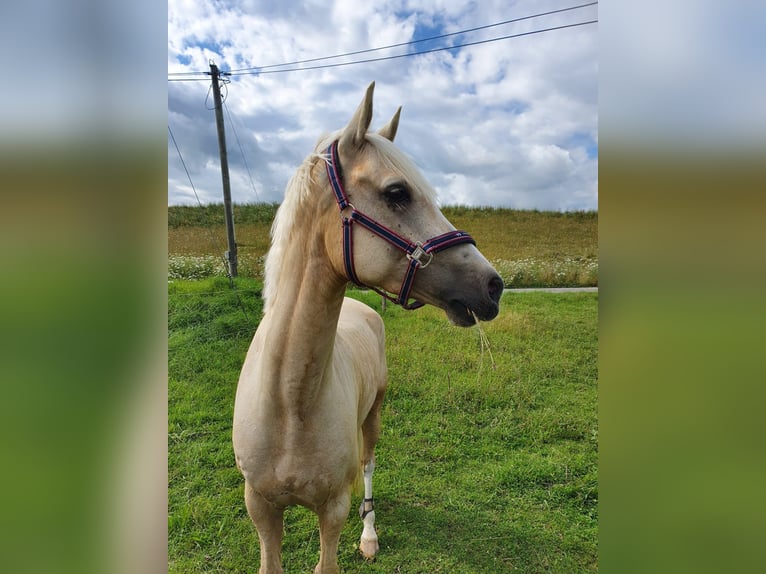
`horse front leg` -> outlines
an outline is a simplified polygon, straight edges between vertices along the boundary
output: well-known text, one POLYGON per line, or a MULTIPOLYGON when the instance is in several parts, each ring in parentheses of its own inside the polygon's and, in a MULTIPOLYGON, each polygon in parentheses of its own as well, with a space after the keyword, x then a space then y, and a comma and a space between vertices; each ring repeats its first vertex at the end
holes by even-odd
POLYGON ((283 534, 283 520, 284 510, 274 506, 258 494, 246 482, 245 487, 245 501, 248 512, 256 528, 260 545, 260 567, 257 574, 283 574, 281 562, 281 549, 283 534))
POLYGON ((375 468, 375 457, 374 450, 381 431, 380 416, 386 386, 383 380, 373 405, 362 427, 364 446, 363 456, 364 470, 363 478, 364 482, 364 499, 359 509, 360 517, 363 522, 363 530, 359 547, 361 553, 367 559, 373 559, 379 550, 378 538, 375 528, 375 517, 372 484, 372 479, 375 468))
POLYGON ((372 477, 375 467, 375 460, 374 454, 364 466, 364 499, 359 509, 360 517, 363 522, 363 531, 361 536, 359 548, 363 556, 367 559, 372 559, 377 553, 379 549, 378 537, 374 526, 375 522, 375 516, 373 495, 372 488, 372 477))
POLYGON ((320 535, 320 560, 315 569, 314 574, 339 574, 337 555, 339 540, 342 529, 348 516, 351 502, 351 493, 347 491, 329 500, 318 511, 320 535))

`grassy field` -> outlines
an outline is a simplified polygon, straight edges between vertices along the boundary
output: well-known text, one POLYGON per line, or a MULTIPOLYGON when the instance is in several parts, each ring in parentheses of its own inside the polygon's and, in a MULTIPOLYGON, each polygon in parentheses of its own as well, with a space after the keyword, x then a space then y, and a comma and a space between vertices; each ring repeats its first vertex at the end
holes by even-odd
MULTIPOLYGON (((493 264, 509 287, 529 287, 598 286, 598 214, 594 212, 556 212, 524 211, 494 208, 474 208, 447 206, 442 210, 457 228, 466 230, 476 239, 480 249, 493 264)), ((168 210, 168 229, 169 277, 175 279, 194 279, 226 274, 221 256, 227 248, 222 205, 211 205, 203 207, 173 206, 168 210)), ((262 279, 263 259, 269 245, 269 230, 278 205, 272 204, 234 205, 235 230, 239 254, 240 276, 262 279)))
MULTIPOLYGON (((375 480, 376 515, 381 550, 375 562, 365 563, 356 549, 362 525, 353 509, 340 539, 339 562, 344 573, 437 573, 552 572, 568 574, 597 571, 597 294, 505 293, 498 318, 483 326, 491 346, 492 357, 480 347, 478 330, 452 328, 440 311, 428 307, 411 313, 390 305, 383 315, 387 331, 390 383, 382 417, 383 430, 378 444, 375 480)), ((239 369, 261 313, 260 282, 240 277, 233 292, 224 277, 195 281, 178 280, 169 282, 169 573, 254 572, 258 559, 258 540, 243 503, 243 481, 234 464, 231 442, 231 416, 239 369)), ((286 573, 311 572, 320 552, 316 517, 302 508, 287 511, 283 558, 286 573)), ((352 294, 379 310, 380 297, 356 290, 352 294)))

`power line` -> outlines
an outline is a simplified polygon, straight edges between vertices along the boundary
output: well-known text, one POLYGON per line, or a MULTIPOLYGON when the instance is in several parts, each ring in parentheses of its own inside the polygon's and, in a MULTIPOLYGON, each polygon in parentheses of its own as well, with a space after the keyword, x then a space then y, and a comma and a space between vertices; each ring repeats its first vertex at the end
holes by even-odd
MULTIPOLYGON (((244 316, 247 321, 250 322, 249 316, 242 300, 230 271, 228 263, 225 257, 221 257, 221 261, 228 276, 230 288, 234 293, 238 301, 244 316)), ((190 175, 175 138, 172 131, 168 123, 168 130, 172 141, 178 154, 199 206, 203 207, 195 188, 190 175)), ((212 228, 208 227, 211 241, 214 248, 220 251, 220 247, 217 242, 214 234, 212 228)))
POLYGON ((168 130, 172 141, 178 154, 180 160, 188 179, 195 196, 200 207, 202 207, 202 205, 191 177, 181 153, 179 147, 173 134, 172 130, 168 123, 168 130))
POLYGON ((584 4, 516 18, 477 27, 431 37, 379 47, 366 49, 329 56, 300 60, 279 64, 274 64, 263 66, 257 66, 235 69, 230 70, 233 73, 242 72, 252 70, 262 70, 271 68, 295 65, 314 62, 367 53, 416 44, 445 38, 500 26, 525 20, 583 8, 598 4, 598 2, 592 2, 584 4))
POLYGON ((299 71, 304 71, 345 66, 382 61, 414 56, 478 45, 509 39, 569 28, 597 23, 598 19, 588 21, 519 33, 483 40, 445 47, 436 48, 417 52, 346 62, 305 67, 251 72, 242 72, 232 73, 232 75, 253 75, 268 74, 299 71))
POLYGON ((209 71, 188 71, 184 72, 169 72, 169 74, 174 75, 192 75, 205 74, 210 75, 209 71))
POLYGON ((232 117, 232 115, 229 109, 224 100, 223 99, 223 104, 229 117, 231 126, 237 143, 240 150, 245 167, 247 171, 251 187, 256 196, 257 201, 261 202, 259 196, 254 184, 252 176, 251 171, 247 162, 245 154, 236 130, 232 117))
MULTIPOLYGON (((172 141, 178 154, 180 160, 188 179, 198 204, 201 209, 203 207, 202 203, 197 193, 188 169, 180 151, 179 147, 173 134, 172 130, 168 123, 168 130, 172 141)), ((220 247, 211 229, 209 230, 211 243, 216 250, 220 251, 220 247)), ((228 267, 225 258, 221 257, 221 261, 224 267, 228 274, 228 267)))
POLYGON ((168 78, 169 83, 170 82, 181 82, 200 81, 209 81, 209 79, 207 78, 168 78))
MULTIPOLYGON (((328 60, 379 51, 441 39, 526 20, 597 5, 597 1, 521 17, 446 34, 405 42, 328 56, 313 58, 263 66, 258 66, 235 69, 230 72, 245 76, 245 72, 255 73, 272 73, 323 68, 336 66, 349 65, 424 54, 436 51, 454 49, 526 35, 597 22, 597 20, 525 33, 447 47, 393 56, 320 66, 263 72, 262 70, 328 60)), ((203 75, 210 75, 205 71, 169 72, 168 76, 203 75)), ((200 81, 207 80, 207 78, 169 78, 168 81, 200 81)))

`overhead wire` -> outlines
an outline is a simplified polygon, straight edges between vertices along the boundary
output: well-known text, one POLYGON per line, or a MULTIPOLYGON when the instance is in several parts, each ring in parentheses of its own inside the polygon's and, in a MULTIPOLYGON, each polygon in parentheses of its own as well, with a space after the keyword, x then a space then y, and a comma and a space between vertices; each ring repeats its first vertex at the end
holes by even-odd
POLYGON ((209 78, 168 78, 169 83, 170 82, 182 82, 201 81, 209 81, 209 78))
POLYGON ((597 20, 593 20, 518 33, 490 39, 482 40, 451 46, 442 47, 416 52, 367 59, 314 66, 273 70, 246 72, 232 72, 232 76, 269 74, 312 70, 330 68, 389 60, 451 50, 509 39, 569 28, 591 24, 599 22, 597 20))
POLYGON ((230 70, 231 73, 242 72, 252 70, 261 70, 279 67, 290 66, 345 57, 417 44, 469 33, 535 18, 578 9, 595 5, 599 3, 594 1, 589 3, 511 19, 499 22, 430 37, 373 48, 366 49, 328 56, 300 60, 279 64, 275 64, 234 69, 230 70))
POLYGON ((194 185, 188 169, 182 155, 171 128, 168 123, 168 131, 170 135, 172 141, 174 145, 180 160, 188 179, 193 192, 198 203, 201 208, 202 206, 199 196, 194 185))
MULTIPOLYGON (((561 29, 590 24, 598 22, 597 18, 590 21, 582 22, 498 37, 484 40, 395 55, 316 66, 276 70, 272 69, 357 55, 417 44, 451 37, 531 19, 593 6, 599 3, 596 1, 587 3, 525 16, 445 34, 378 47, 354 51, 333 55, 262 66, 257 66, 234 69, 227 73, 234 75, 251 75, 319 69, 373 62, 419 55, 471 46, 561 29)), ((195 75, 205 75, 209 76, 210 72, 204 71, 189 71, 185 72, 169 72, 168 76, 195 75)), ((168 81, 204 81, 206 78, 168 78, 168 81)))
MULTIPOLYGON (((188 179, 199 207, 202 208, 203 206, 192 180, 188 169, 182 155, 171 128, 168 123, 168 130, 172 141, 178 154, 180 160, 188 179)), ((213 248, 218 251, 221 251, 221 246, 217 241, 211 229, 210 230, 210 238, 213 248)), ((222 255, 221 260, 225 269, 229 270, 225 259, 222 255)))
MULTIPOLYGON (((222 254, 220 259, 229 281, 230 288, 234 293, 245 318, 248 322, 252 322, 240 295, 233 278, 230 273, 226 258, 222 254)), ((168 131, 172 140, 178 155, 196 198, 199 206, 203 207, 201 201, 194 185, 187 167, 171 128, 168 123, 168 131)), ((222 251, 221 246, 216 240, 212 228, 208 227, 212 246, 219 252, 222 251)))
POLYGON ((252 189, 255 194, 257 201, 261 202, 259 196, 254 184, 252 174, 248 163, 242 146, 230 111, 228 105, 226 105, 225 100, 221 100, 229 118, 229 125, 231 125, 233 133, 241 154, 249 179, 250 185, 252 189))

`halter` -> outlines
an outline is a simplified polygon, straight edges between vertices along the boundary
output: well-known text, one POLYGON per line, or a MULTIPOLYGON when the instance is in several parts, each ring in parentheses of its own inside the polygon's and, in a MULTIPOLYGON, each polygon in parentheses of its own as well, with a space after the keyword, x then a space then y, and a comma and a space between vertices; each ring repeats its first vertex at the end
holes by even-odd
POLYGON ((466 243, 477 244, 467 232, 455 230, 434 237, 423 243, 413 243, 356 209, 349 201, 342 184, 341 168, 338 156, 338 141, 336 140, 326 150, 330 160, 326 162, 326 170, 338 204, 343 225, 343 240, 344 262, 348 279, 357 285, 371 289, 392 302, 410 310, 424 306, 424 303, 418 301, 408 302, 410 293, 417 270, 426 267, 432 262, 434 254, 450 247, 466 243), (397 297, 376 287, 363 284, 356 274, 354 267, 352 230, 355 221, 404 252, 409 262, 397 297))

